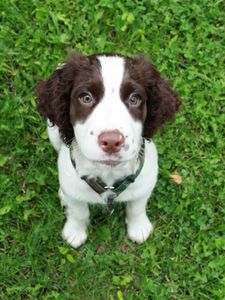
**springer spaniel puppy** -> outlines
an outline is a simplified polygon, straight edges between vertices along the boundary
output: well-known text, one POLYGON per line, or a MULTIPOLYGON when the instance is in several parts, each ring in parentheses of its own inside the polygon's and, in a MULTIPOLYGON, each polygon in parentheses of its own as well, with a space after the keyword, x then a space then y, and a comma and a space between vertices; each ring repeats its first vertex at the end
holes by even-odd
POLYGON ((141 56, 130 58, 117 55, 98 55, 86 56, 79 53, 74 53, 70 60, 60 65, 48 80, 41 82, 37 88, 38 108, 40 113, 47 121, 49 139, 58 153, 59 193, 62 205, 66 207, 67 219, 62 232, 62 236, 72 247, 76 248, 83 244, 87 238, 86 230, 89 218, 89 211, 88 204, 100 203, 111 211, 114 203, 121 202, 126 202, 126 219, 128 236, 133 242, 140 243, 144 242, 152 232, 153 227, 146 213, 146 205, 156 183, 158 170, 157 153, 155 145, 151 139, 154 133, 167 121, 171 120, 178 110, 180 102, 175 91, 172 90, 168 82, 162 78, 154 66, 141 56))

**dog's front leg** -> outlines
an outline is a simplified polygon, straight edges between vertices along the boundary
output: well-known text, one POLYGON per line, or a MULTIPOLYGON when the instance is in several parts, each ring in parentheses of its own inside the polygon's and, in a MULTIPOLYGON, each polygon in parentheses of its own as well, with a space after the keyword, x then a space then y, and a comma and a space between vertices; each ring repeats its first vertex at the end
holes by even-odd
POLYGON ((86 231, 89 219, 89 209, 88 204, 84 202, 76 201, 69 199, 65 199, 67 198, 64 194, 63 201, 64 205, 66 205, 67 216, 67 220, 65 224, 63 229, 62 234, 63 239, 67 241, 72 247, 77 248, 83 244, 86 241, 87 237, 86 231), (66 201, 69 200, 71 201, 66 201))
POLYGON ((146 213, 146 206, 147 200, 145 199, 146 200, 131 201, 127 202, 126 209, 126 216, 127 230, 128 236, 132 241, 137 243, 140 244, 145 241, 153 230, 153 227, 146 213))

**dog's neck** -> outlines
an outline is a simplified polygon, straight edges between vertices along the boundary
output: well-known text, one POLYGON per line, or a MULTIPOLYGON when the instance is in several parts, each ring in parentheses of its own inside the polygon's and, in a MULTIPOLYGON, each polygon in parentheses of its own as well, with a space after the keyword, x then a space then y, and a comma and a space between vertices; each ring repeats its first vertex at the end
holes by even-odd
POLYGON ((94 178, 99 178, 103 181, 108 185, 112 185, 116 181, 122 178, 132 174, 136 171, 139 165, 138 160, 138 154, 131 160, 119 163, 118 165, 112 166, 106 165, 102 163, 92 161, 88 159, 82 154, 76 141, 73 141, 71 145, 71 158, 75 161, 76 165, 76 169, 80 177, 85 176, 91 176, 94 178))

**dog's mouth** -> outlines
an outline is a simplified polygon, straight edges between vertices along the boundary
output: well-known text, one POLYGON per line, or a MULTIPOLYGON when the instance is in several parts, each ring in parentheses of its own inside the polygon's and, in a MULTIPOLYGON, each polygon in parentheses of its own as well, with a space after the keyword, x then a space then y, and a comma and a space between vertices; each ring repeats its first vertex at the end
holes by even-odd
POLYGON ((128 162, 132 160, 136 155, 133 156, 126 159, 123 157, 119 155, 115 155, 112 157, 106 157, 99 160, 95 160, 94 162, 103 166, 115 167, 119 165, 121 165, 128 162))
POLYGON ((119 154, 114 154, 116 155, 108 155, 104 157, 103 157, 96 161, 98 163, 105 166, 115 167, 124 162, 124 161, 123 157, 119 154))
POLYGON ((123 161, 115 160, 101 160, 103 161, 98 161, 99 163, 109 166, 116 166, 122 162, 123 161))

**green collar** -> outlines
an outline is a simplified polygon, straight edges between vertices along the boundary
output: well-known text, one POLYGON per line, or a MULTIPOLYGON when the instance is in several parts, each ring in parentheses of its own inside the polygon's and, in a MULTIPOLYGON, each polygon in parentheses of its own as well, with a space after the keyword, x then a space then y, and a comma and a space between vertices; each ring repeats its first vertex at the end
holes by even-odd
MULTIPOLYGON (((107 191, 108 191, 112 192, 105 197, 107 198, 104 197, 106 203, 106 207, 111 213, 113 210, 112 206, 113 204, 113 200, 121 194, 130 184, 134 182, 140 173, 142 169, 144 164, 145 152, 145 141, 144 138, 139 153, 139 154, 138 158, 140 162, 139 166, 137 170, 134 174, 129 175, 115 182, 113 185, 109 186, 98 177, 96 178, 90 178, 89 176, 85 175, 80 178, 85 181, 94 191, 100 195, 107 191)), ((71 161, 76 171, 76 163, 73 157, 72 156, 72 146, 70 149, 70 155, 71 161)))

